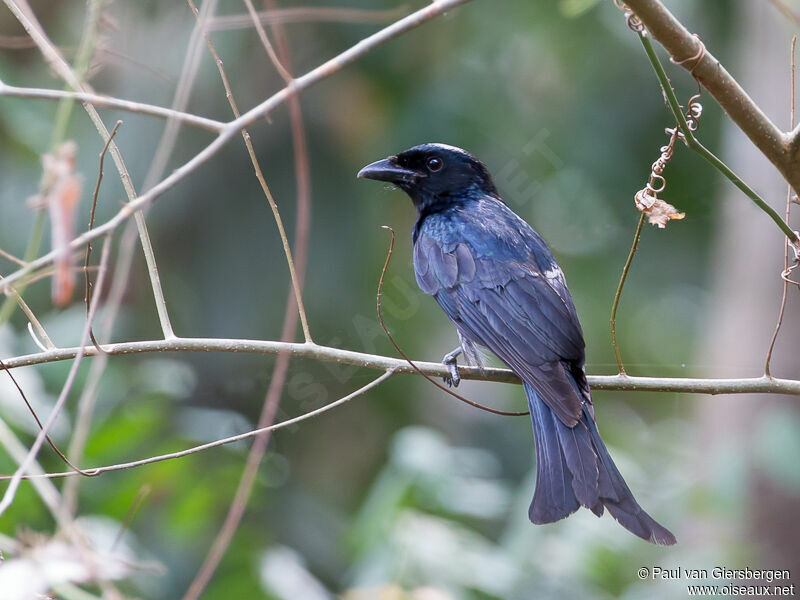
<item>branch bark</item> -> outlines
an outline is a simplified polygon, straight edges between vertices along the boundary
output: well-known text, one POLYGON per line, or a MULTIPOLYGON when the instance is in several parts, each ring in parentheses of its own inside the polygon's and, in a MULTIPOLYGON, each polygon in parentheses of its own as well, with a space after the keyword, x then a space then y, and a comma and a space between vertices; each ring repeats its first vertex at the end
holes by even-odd
POLYGON ((703 44, 696 36, 689 32, 659 0, 624 0, 629 7, 643 23, 652 37, 660 43, 670 55, 673 60, 691 73, 762 153, 779 171, 795 190, 800 190, 800 153, 798 149, 800 138, 798 130, 786 133, 777 127, 722 65, 707 49, 703 53, 703 44))
MULTIPOLYGON (((101 350, 110 355, 121 355, 160 352, 216 352, 262 354, 278 354, 284 352, 294 357, 351 365, 382 371, 390 370, 398 374, 416 374, 415 370, 405 361, 401 359, 309 343, 295 343, 241 339, 213 338, 175 338, 171 339, 113 343, 100 345, 101 350)), ((638 391, 714 394, 768 393, 800 395, 800 381, 763 376, 754 378, 720 379, 645 377, 622 375, 607 376, 589 375, 588 381, 593 390, 638 391)), ((8 369, 73 359, 82 350, 78 347, 69 347, 10 358, 3 362, 8 369)), ((461 379, 519 384, 520 380, 508 369, 486 368, 482 371, 476 367, 460 366, 461 379)), ((450 373, 441 362, 415 362, 422 372, 433 377, 444 377, 450 373)), ((85 357, 99 354, 96 347, 87 345, 83 350, 85 357)))

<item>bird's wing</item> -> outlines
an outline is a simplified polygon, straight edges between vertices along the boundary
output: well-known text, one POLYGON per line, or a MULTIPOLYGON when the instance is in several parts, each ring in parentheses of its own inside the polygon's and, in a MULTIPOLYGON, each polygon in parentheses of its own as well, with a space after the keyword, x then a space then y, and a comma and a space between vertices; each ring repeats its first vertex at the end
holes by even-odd
POLYGON ((546 273, 541 272, 533 255, 521 260, 510 260, 483 255, 462 242, 449 249, 423 233, 417 239, 414 258, 417 281, 423 291, 434 296, 462 334, 489 349, 536 390, 542 399, 567 426, 574 426, 581 417, 581 400, 569 380, 568 372, 573 364, 579 370, 582 365, 584 350, 583 336, 562 274, 554 263, 546 273))

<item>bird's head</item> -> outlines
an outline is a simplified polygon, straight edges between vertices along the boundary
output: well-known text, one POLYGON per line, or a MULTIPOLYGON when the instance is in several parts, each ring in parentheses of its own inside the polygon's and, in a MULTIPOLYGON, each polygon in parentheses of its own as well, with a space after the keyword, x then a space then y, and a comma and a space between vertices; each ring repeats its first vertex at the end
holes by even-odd
POLYGON ((497 196, 497 192, 487 168, 476 158, 462 149, 439 143, 427 143, 367 165, 358 173, 357 177, 384 181, 397 186, 409 195, 420 212, 485 195, 497 196))

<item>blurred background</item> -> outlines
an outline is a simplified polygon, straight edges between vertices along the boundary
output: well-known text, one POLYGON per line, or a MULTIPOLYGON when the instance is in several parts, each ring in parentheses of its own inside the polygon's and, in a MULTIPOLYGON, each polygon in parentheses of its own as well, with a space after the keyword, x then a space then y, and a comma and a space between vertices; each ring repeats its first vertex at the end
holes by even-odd
MULTIPOLYGON (((532 437, 528 418, 500 417, 466 407, 418 377, 398 376, 341 408, 273 435, 240 527, 203 598, 309 599, 674 598, 686 595, 685 581, 639 580, 639 566, 786 568, 800 574, 800 414, 793 398, 595 392, 597 421, 612 454, 641 504, 679 537, 677 547, 656 548, 625 532, 608 514, 601 519, 584 510, 557 524, 533 527, 526 518, 535 477, 532 437)), ((354 178, 362 165, 422 142, 439 141, 467 148, 487 164, 505 201, 547 238, 566 275, 586 334, 589 374, 617 373, 607 326, 612 299, 638 220, 632 197, 644 184, 672 123, 652 69, 620 11, 608 0, 474 1, 400 37, 301 94, 310 165, 311 233, 304 300, 316 343, 395 356, 375 317, 375 290, 390 237, 380 226, 393 226, 398 241, 384 291, 386 321, 404 350, 417 359, 438 360, 457 343, 455 332, 434 302, 417 289, 411 266, 412 205, 401 192, 354 178)), ((665 199, 687 214, 662 231, 647 225, 623 295, 617 324, 624 365, 635 376, 759 377, 779 306, 784 240, 766 216, 690 150, 679 146, 666 174, 665 199)), ((276 226, 240 138, 235 139, 209 163, 154 203, 147 217, 172 322, 180 335, 279 339, 290 281, 276 226)), ((276 359, 262 355, 177 353, 110 357, 101 381, 82 466, 142 459, 254 428, 276 359)), ((114 585, 128 598, 180 598, 196 574, 230 507, 250 443, 239 444, 79 482, 77 512, 86 529, 108 546, 114 538, 136 562, 160 565, 136 570, 114 585)), ((191 45, 199 61, 186 110, 225 121, 231 116, 215 65, 202 42, 191 42, 196 19, 183 2, 105 2, 88 80, 99 93, 170 107, 191 45)), ((667 6, 703 41, 780 127, 789 129, 789 42, 799 26, 768 0, 673 0, 667 6)), ((25 201, 38 192, 43 154, 51 149, 58 104, 49 101, 0 98, 0 248, 23 257, 38 216, 25 201)), ((294 73, 301 74, 425 2, 315 0, 315 6, 356 8, 338 20, 309 18, 283 24, 294 73)), ((283 85, 248 21, 230 19, 212 34, 240 108, 251 108, 283 85)), ((698 136, 783 214, 786 184, 705 93, 698 136)), ((281 420, 318 408, 367 383, 377 373, 334 364, 292 359, 276 419, 281 420)), ((297 216, 295 164, 288 112, 285 105, 249 129, 259 158, 290 234, 297 216)), ((36 48, 19 42, 24 31, 5 7, 0 10, 0 78, 10 85, 61 88, 36 48)), ((118 318, 108 340, 158 339, 160 330, 141 248, 137 247, 118 318)), ((143 191, 165 124, 160 119, 100 109, 107 127, 124 120, 116 138, 138 192, 143 191)), ((85 315, 80 277, 72 305, 54 309, 48 280, 31 285, 24 296, 58 346, 78 344, 85 315)), ((76 106, 61 138, 78 144, 76 172, 84 179, 76 228, 86 227, 102 141, 82 109, 76 106)), ((86 18, 85 2, 38 0, 30 4, 54 43, 74 62, 86 18)), ((23 540, 54 535, 53 518, 26 482, 0 521, 0 533, 23 540)), ((52 407, 71 364, 62 362, 14 371, 41 415, 52 407)), ((790 290, 786 321, 773 360, 773 375, 800 379, 798 293, 790 290)), ((11 382, 1 377, 0 418, 29 446, 37 429, 11 382)), ((470 398, 509 410, 525 409, 518 386, 469 382, 458 389, 470 398)), ((18 309, 0 327, 0 357, 36 352, 18 309)), ((164 174, 181 165, 212 139, 207 132, 182 126, 164 174)), ((126 195, 109 159, 97 208, 99 223, 115 215, 126 195)), ((94 359, 86 359, 53 438, 68 447, 79 397, 94 359)), ((696 92, 695 81, 661 54, 682 102, 696 92)), ((219 0, 216 15, 247 15, 239 0, 219 0)), ((64 470, 57 456, 44 447, 39 459, 46 470, 64 470)), ((17 465, 0 449, 0 471, 11 474, 17 465)), ((0 258, 3 275, 15 265, 0 258)), ((307 6, 283 0, 281 9, 307 6)), ((41 252, 50 249, 46 227, 41 252)))

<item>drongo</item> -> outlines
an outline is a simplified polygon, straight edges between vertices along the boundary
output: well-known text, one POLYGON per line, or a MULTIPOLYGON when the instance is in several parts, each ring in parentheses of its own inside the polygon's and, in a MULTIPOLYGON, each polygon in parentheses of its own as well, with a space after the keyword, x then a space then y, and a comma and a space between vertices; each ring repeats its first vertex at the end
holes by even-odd
POLYGON ((429 142, 365 166, 357 176, 387 182, 401 188, 412 200, 418 216, 413 232, 413 260, 416 279, 423 292, 432 295, 456 327, 461 346, 445 357, 453 385, 459 383, 456 359, 462 353, 469 363, 481 365, 480 348, 488 349, 520 377, 527 397, 533 428, 537 461, 536 485, 528 516, 533 523, 550 523, 566 517, 583 505, 600 517, 605 507, 620 524, 639 537, 659 545, 675 544, 675 536, 649 516, 637 503, 599 435, 584 367, 585 355, 583 333, 564 276, 543 238, 502 201, 486 167, 467 151, 448 145, 429 142))

